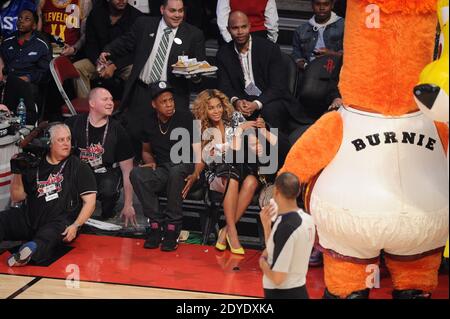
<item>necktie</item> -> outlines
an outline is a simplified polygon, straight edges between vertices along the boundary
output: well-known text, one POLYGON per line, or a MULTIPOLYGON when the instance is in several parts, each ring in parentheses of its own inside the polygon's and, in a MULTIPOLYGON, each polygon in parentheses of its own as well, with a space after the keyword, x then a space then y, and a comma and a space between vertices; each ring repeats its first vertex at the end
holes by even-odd
POLYGON ((150 83, 155 82, 160 80, 163 70, 164 66, 164 62, 166 57, 169 41, 169 37, 171 32, 172 32, 170 28, 168 28, 168 27, 164 29, 164 33, 162 36, 155 59, 150 76, 150 83))

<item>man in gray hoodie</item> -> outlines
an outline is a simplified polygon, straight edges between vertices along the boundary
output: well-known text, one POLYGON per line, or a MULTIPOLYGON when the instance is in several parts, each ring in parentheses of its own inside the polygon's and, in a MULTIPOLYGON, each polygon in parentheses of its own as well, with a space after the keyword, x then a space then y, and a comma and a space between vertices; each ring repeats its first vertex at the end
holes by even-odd
POLYGON ((293 41, 293 56, 297 64, 300 69, 305 69, 307 64, 319 57, 324 55, 335 56, 342 56, 343 52, 344 19, 336 14, 332 11, 335 0, 312 0, 312 6, 314 15, 308 22, 301 25, 295 30, 293 41))

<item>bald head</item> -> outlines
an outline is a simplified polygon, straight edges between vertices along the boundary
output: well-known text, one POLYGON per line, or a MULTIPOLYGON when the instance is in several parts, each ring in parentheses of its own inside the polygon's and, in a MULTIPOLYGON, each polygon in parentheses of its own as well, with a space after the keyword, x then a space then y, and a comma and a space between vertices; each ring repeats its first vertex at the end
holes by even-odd
POLYGON ((94 100, 98 97, 100 93, 108 93, 109 95, 109 91, 101 87, 96 87, 89 92, 88 99, 90 101, 94 100))
POLYGON ((238 23, 242 23, 249 24, 249 20, 247 15, 241 11, 234 11, 230 13, 228 22, 228 26, 230 26, 234 25, 238 23))
POLYGON ((95 88, 90 91, 88 99, 89 99, 90 113, 92 115, 94 114, 103 117, 111 115, 114 109, 114 105, 113 98, 109 91, 103 88, 95 88))
POLYGON ((294 174, 286 172, 287 173, 283 173, 276 178, 275 183, 276 189, 280 194, 280 195, 286 199, 290 200, 294 200, 299 196, 300 192, 300 183, 298 179, 294 174))
POLYGON ((250 36, 250 28, 251 26, 248 18, 246 14, 240 11, 233 11, 229 17, 228 24, 227 28, 233 40, 238 47, 244 47, 249 42, 250 36))

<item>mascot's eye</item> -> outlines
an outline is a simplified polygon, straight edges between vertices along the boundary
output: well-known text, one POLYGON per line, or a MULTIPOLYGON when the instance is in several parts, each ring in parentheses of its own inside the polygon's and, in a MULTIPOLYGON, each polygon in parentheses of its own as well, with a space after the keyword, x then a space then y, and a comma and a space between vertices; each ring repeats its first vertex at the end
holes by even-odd
POLYGON ((441 32, 439 40, 437 56, 437 59, 441 58, 442 53, 444 50, 446 45, 448 45, 449 44, 445 43, 445 36, 443 32, 441 32))

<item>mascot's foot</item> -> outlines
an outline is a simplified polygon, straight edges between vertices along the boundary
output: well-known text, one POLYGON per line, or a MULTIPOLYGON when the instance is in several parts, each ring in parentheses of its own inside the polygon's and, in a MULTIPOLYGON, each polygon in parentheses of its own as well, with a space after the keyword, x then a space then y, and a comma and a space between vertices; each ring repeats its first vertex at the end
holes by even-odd
POLYGON ((421 290, 393 290, 392 295, 394 300, 395 299, 430 299, 431 297, 431 293, 425 293, 421 290))
POLYGON ((324 279, 327 290, 333 295, 337 296, 342 299, 345 299, 354 294, 359 296, 363 291, 362 296, 367 295, 367 299, 369 294, 368 290, 373 286, 368 286, 368 279, 371 275, 367 271, 369 265, 360 263, 356 263, 344 260, 340 258, 336 258, 327 253, 324 253, 324 279))
MULTIPOLYGON (((441 252, 438 252, 431 255, 423 257, 419 259, 407 261, 398 260, 392 257, 386 256, 386 264, 391 275, 394 291, 403 292, 409 292, 420 291, 415 295, 429 295, 438 286, 438 273, 441 262, 441 252)), ((415 299, 413 298, 398 298, 401 299, 415 299)), ((404 293, 404 295, 408 295, 408 293, 404 293)))
POLYGON ((370 289, 366 289, 353 292, 346 297, 344 298, 340 298, 339 296, 332 294, 326 287, 323 297, 323 299, 369 299, 369 297, 370 289))

